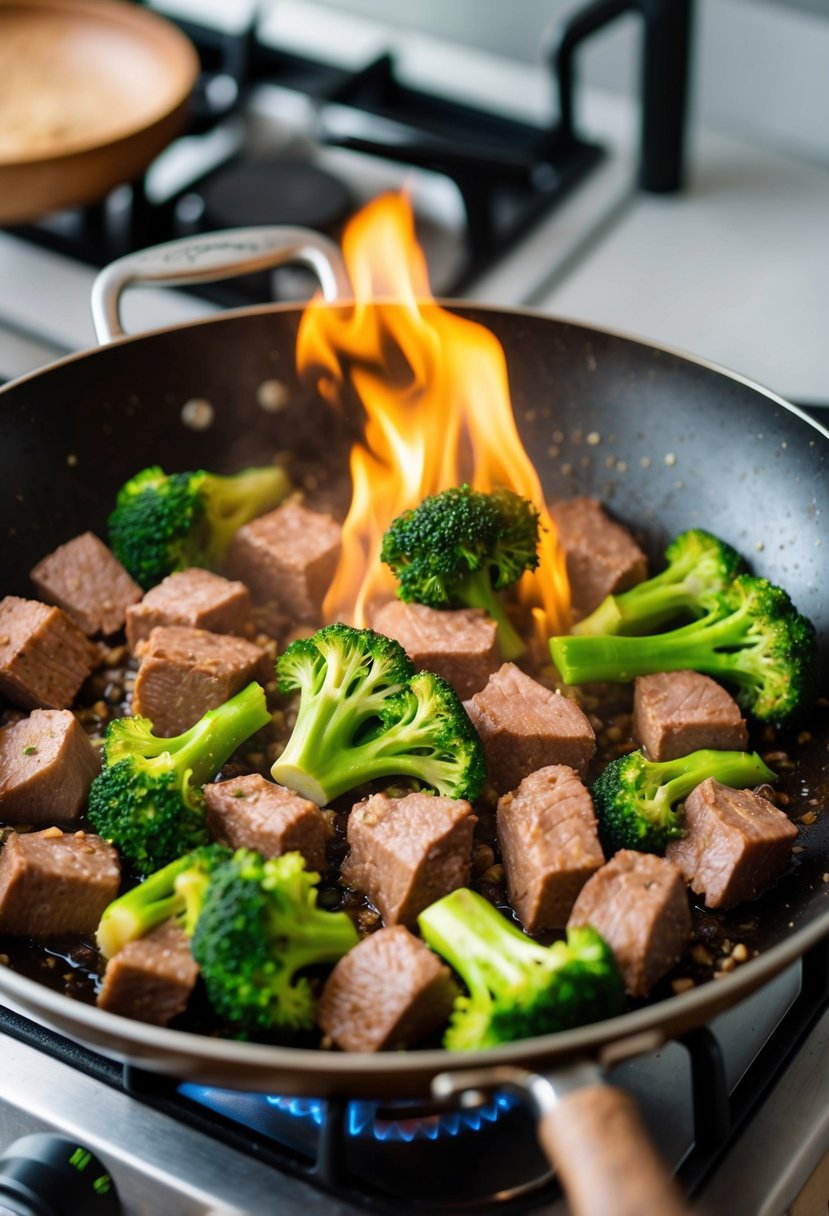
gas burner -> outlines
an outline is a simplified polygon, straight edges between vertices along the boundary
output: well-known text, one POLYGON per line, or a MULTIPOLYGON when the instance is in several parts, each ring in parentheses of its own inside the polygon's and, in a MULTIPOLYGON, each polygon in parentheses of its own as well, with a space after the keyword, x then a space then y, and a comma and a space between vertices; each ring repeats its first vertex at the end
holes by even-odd
POLYGON ((550 1182, 551 1170, 537 1144, 532 1117, 525 1106, 502 1092, 472 1108, 450 1108, 429 1103, 365 1101, 336 1102, 321 1099, 244 1093, 184 1083, 179 1090, 180 1095, 237 1124, 243 1124, 262 1137, 319 1164, 326 1139, 339 1145, 341 1170, 357 1184, 370 1185, 387 1196, 439 1212, 474 1208, 538 1191, 550 1182), (505 1136, 510 1144, 509 1154, 502 1151, 505 1136))
POLYGON ((348 216, 354 205, 350 191, 342 181, 306 161, 275 159, 236 163, 218 171, 199 190, 203 203, 203 215, 200 227, 206 230, 264 225, 292 225, 330 233, 348 216))

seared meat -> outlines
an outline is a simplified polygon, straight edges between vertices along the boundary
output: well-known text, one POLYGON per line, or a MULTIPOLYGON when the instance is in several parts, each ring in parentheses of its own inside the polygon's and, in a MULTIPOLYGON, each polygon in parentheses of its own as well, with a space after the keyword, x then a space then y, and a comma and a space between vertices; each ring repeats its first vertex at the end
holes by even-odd
POLYGON ((99 663, 100 651, 61 609, 14 596, 7 596, 0 603, 0 692, 24 708, 68 708, 85 680, 99 663))
POLYGON ((591 874, 604 864, 591 796, 573 768, 555 764, 539 770, 524 779, 515 791, 506 794, 498 801, 497 828, 510 903, 527 932, 536 933, 565 926, 578 894, 591 874))
POLYGON ((123 627, 127 607, 137 602, 142 596, 142 589, 130 576, 106 545, 89 531, 67 542, 41 561, 31 572, 32 582, 43 599, 63 609, 86 635, 111 635, 123 627))
POLYGON ((239 529, 233 539, 226 562, 228 573, 246 583, 256 601, 278 605, 295 621, 314 621, 319 620, 322 602, 336 568, 340 553, 341 527, 331 516, 310 510, 295 502, 289 502, 239 529))
POLYGON ((448 967, 405 927, 400 925, 381 929, 365 938, 339 961, 325 984, 318 1007, 318 1023, 338 1047, 347 1051, 378 1051, 412 1046, 447 1021, 459 990, 448 967))
POLYGON ((377 631, 398 641, 419 670, 432 671, 446 679, 464 700, 482 688, 501 663, 497 642, 497 624, 481 610, 467 609, 441 611, 425 605, 394 600, 384 605, 374 614, 373 626, 377 631))
POLYGON ((609 517, 598 500, 586 496, 554 503, 549 509, 558 530, 560 543, 565 554, 573 606, 583 615, 590 613, 609 594, 629 588, 647 576, 647 558, 628 531, 609 517))
POLYGON ((134 690, 133 713, 150 717, 156 734, 169 737, 182 732, 197 722, 206 711, 219 706, 254 679, 267 680, 272 673, 272 664, 265 651, 244 639, 181 626, 159 626, 153 630, 144 650, 134 690))
POLYGON ((595 734, 586 715, 575 702, 543 686, 511 663, 505 663, 489 680, 485 687, 464 704, 484 746, 489 780, 499 795, 515 789, 526 775, 549 765, 561 764, 571 766, 583 778, 595 750, 595 734))
POLYGON ((691 937, 692 925, 685 884, 677 866, 661 857, 631 850, 621 850, 588 880, 577 899, 568 922, 570 926, 590 924, 603 936, 612 949, 623 975, 627 990, 634 996, 647 996, 659 979, 678 963, 691 937))
POLYGON ((257 773, 244 776, 206 785, 204 789, 207 811, 207 825, 211 838, 234 849, 243 847, 254 849, 267 858, 277 857, 288 851, 298 851, 304 856, 309 868, 318 870, 325 867, 325 845, 331 833, 327 820, 318 806, 257 773))
POLYGON ((74 715, 68 710, 41 710, 33 710, 29 717, 0 730, 0 818, 5 821, 30 824, 70 822, 78 817, 85 805, 92 780, 100 770, 100 755, 74 715))
POLYGON ((342 876, 347 883, 365 894, 382 915, 385 924, 414 924, 418 915, 426 906, 457 888, 469 884, 472 840, 476 818, 468 801, 422 793, 411 793, 401 798, 393 798, 382 792, 353 807, 346 832, 351 851, 342 866, 342 876))
POLYGON ((144 937, 129 943, 108 962, 102 986, 97 999, 98 1006, 106 1011, 154 1025, 165 1026, 186 1008, 198 976, 198 967, 191 954, 186 934, 172 921, 157 927, 144 937))
POLYGON ((694 892, 703 895, 708 908, 728 908, 744 900, 753 899, 781 876, 791 857, 792 844, 797 835, 796 826, 766 799, 749 790, 735 790, 710 778, 697 786, 684 803, 684 822, 686 836, 667 845, 666 856, 679 867, 694 892))
POLYGON ((135 652, 138 643, 148 638, 156 626, 175 625, 188 626, 223 634, 244 634, 251 621, 251 609, 249 592, 243 583, 226 579, 208 570, 193 568, 170 575, 148 591, 141 602, 128 608, 126 615, 126 637, 131 650, 135 652))
POLYGON ((40 832, 24 834, 11 833, 0 855, 0 933, 38 938, 88 936, 94 934, 104 909, 117 896, 120 879, 120 869, 117 851, 100 837, 80 831, 73 834, 65 834, 55 826, 40 832))
POLYGON ((690 670, 636 677, 635 681, 633 735, 652 759, 659 761, 670 760, 702 748, 745 750, 748 745, 748 729, 737 703, 716 681, 705 675, 690 670))

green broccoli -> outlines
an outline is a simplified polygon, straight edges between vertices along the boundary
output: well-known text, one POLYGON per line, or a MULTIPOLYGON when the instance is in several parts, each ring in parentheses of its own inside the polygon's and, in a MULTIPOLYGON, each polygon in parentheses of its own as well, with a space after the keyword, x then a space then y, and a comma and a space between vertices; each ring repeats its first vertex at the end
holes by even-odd
POLYGON ((504 1043, 571 1028, 616 1015, 623 1010, 624 987, 615 959, 608 945, 591 926, 567 929, 567 939, 546 947, 524 935, 481 895, 462 887, 431 905, 417 917, 422 938, 460 974, 470 995, 458 997, 442 1045, 451 1050, 476 1050, 497 1047, 504 1043))
POLYGON ((524 572, 538 566, 539 513, 529 501, 506 488, 484 493, 465 485, 437 493, 393 520, 384 537, 380 556, 399 580, 398 596, 406 602, 415 601, 437 609, 465 607, 484 609, 497 623, 500 649, 505 660, 516 658, 526 647, 511 622, 497 593, 517 582, 524 572))
POLYGON ((142 875, 153 872, 188 851, 207 842, 202 785, 212 778, 242 743, 271 721, 262 687, 255 682, 219 707, 207 712, 192 728, 172 738, 154 736, 150 719, 140 716, 115 719, 108 727, 104 743, 102 772, 92 781, 87 814, 93 826, 106 839, 116 844, 142 875))
POLYGON ((288 1036, 313 1027, 316 1001, 309 980, 296 974, 309 966, 337 961, 360 940, 355 927, 346 912, 332 912, 316 907, 318 874, 306 870, 303 856, 295 851, 267 861, 251 850, 238 850, 229 861, 212 870, 190 945, 214 1010, 233 1024, 241 1038, 272 1032, 288 1036))
POLYGON ((662 854, 670 840, 683 836, 682 817, 673 807, 682 801, 703 781, 710 777, 735 788, 747 788, 775 780, 775 775, 756 753, 703 749, 669 761, 657 762, 646 759, 640 751, 634 751, 611 762, 594 783, 592 793, 603 848, 608 855, 622 848, 662 854))
POLYGON ((284 470, 278 467, 250 468, 232 476, 222 476, 201 470, 167 475, 158 465, 143 470, 130 479, 120 490, 108 522, 110 545, 118 560, 145 590, 153 587, 169 574, 194 566, 214 568, 222 561, 236 531, 247 522, 277 506, 290 491, 290 482, 284 470))
POLYGON ((640 637, 609 636, 556 637, 549 642, 553 661, 565 683, 630 682, 638 675, 688 669, 701 672, 737 685, 736 698, 741 707, 759 719, 786 722, 796 718, 809 709, 815 690, 818 651, 813 623, 797 612, 785 591, 764 579, 740 574, 724 592, 712 597, 711 606, 703 618, 666 633, 640 637))
POLYGON ((294 641, 276 662, 281 692, 301 692, 297 721, 287 746, 270 771, 274 779, 320 805, 369 780, 386 777, 412 777, 448 796, 473 800, 479 794, 486 776, 482 745, 456 693, 447 682, 430 672, 417 673, 399 643, 373 631, 337 623, 322 628, 310 638, 294 641))
POLYGON ((713 596, 725 590, 737 575, 745 571, 745 564, 740 554, 724 541, 701 529, 692 529, 677 536, 665 552, 667 567, 659 574, 638 584, 626 592, 607 596, 594 612, 574 626, 572 633, 579 635, 633 635, 647 633, 676 616, 702 617, 709 610, 713 596))
POLYGON ((130 942, 141 938, 166 921, 175 920, 189 937, 193 934, 212 872, 233 855, 228 849, 212 844, 194 850, 170 863, 109 904, 103 913, 97 931, 97 942, 103 956, 108 960, 130 942))

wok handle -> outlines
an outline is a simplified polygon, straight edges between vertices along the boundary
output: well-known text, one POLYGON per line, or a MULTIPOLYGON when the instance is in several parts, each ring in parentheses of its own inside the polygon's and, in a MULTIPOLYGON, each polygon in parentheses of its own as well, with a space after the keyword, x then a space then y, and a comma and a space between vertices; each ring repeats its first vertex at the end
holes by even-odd
POLYGON ((493 1089, 508 1090, 521 1096, 536 1110, 538 1139, 566 1194, 572 1216, 687 1216, 689 1211, 648 1136, 633 1099, 623 1090, 605 1083, 598 1065, 585 1060, 558 1070, 551 1078, 511 1067, 499 1067, 472 1072, 444 1073, 433 1079, 432 1090, 438 1098, 460 1097, 462 1104, 478 1104, 483 1092, 493 1089))
POLYGON ((288 263, 305 265, 316 273, 324 299, 329 303, 352 298, 351 285, 337 245, 327 238, 310 230, 288 227, 254 227, 202 234, 169 242, 120 258, 101 271, 93 284, 91 303, 97 339, 102 345, 124 335, 120 314, 120 297, 127 287, 142 284, 156 286, 188 286, 270 269, 288 263))

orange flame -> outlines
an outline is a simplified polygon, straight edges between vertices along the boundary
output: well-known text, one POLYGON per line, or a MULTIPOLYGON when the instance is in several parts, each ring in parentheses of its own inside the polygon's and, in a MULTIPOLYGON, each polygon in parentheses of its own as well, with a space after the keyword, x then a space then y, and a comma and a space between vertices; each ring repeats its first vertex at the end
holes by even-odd
POLYGON ((539 478, 520 440, 512 412, 504 351, 495 336, 483 327, 440 308, 430 294, 425 258, 416 242, 412 210, 403 196, 385 195, 367 206, 348 223, 342 247, 355 295, 354 305, 335 309, 313 300, 303 315, 296 345, 299 370, 322 369, 319 390, 330 401, 339 402, 345 383, 355 391, 365 411, 364 442, 354 444, 351 454, 352 501, 344 526, 342 559, 324 604, 325 619, 365 625, 371 604, 394 596, 395 580, 379 558, 383 534, 396 516, 440 490, 466 482, 483 491, 505 486, 531 500, 542 513, 539 570, 524 575, 518 587, 521 600, 548 631, 565 633, 569 616, 569 587, 552 520, 546 511, 539 478))

